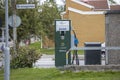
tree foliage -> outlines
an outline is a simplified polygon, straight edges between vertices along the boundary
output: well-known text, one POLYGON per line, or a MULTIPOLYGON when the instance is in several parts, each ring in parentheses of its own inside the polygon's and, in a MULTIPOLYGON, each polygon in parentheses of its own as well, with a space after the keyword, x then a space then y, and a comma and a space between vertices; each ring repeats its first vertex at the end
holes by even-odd
POLYGON ((113 0, 108 0, 112 3, 115 4, 117 3, 113 0))
MULTIPOLYGON (((20 17, 22 21, 21 25, 17 28, 17 37, 18 43, 22 40, 28 39, 32 36, 31 35, 40 37, 43 36, 43 37, 45 36, 49 37, 48 38, 53 40, 54 32, 54 20, 56 19, 60 19, 60 12, 58 10, 56 3, 55 4, 54 0, 49 1, 51 2, 47 1, 46 0, 45 4, 41 5, 37 5, 37 0, 34 0, 34 2, 31 2, 36 5, 36 8, 34 9, 19 9, 17 10, 16 8, 16 15, 20 16, 20 17)), ((4 23, 5 21, 5 13, 4 4, 0 3, 0 18, 2 18, 3 25, 6 23, 4 23)), ((17 1, 16 4, 26 4, 26 0, 15 0, 17 1)), ((11 16, 13 14, 12 11, 12 6, 10 2, 9 3, 9 15, 11 16)), ((13 37, 13 28, 11 27, 9 27, 10 35, 12 39, 13 37)))
MULTIPOLYGON (((46 36, 50 39, 53 39, 54 35, 54 20, 56 19, 60 19, 60 12, 64 10, 63 6, 60 6, 58 10, 56 3, 55 4, 55 0, 50 0, 45 2, 45 4, 38 6, 37 4, 37 0, 33 0, 35 1, 31 3, 33 3, 37 6, 36 7, 35 9, 28 9, 18 10, 16 11, 18 16, 20 16, 21 20, 22 18, 22 23, 17 29, 17 34, 18 42, 22 41, 21 40, 30 38, 30 35, 36 35, 40 37, 42 36, 40 35, 44 36, 46 36)), ((0 1, 0 17, 2 20, 2 24, 5 25, 5 11, 3 2, 0 1)), ((26 0, 17 0, 17 4, 26 4, 26 0)), ((9 13, 11 16, 12 12, 10 4, 12 3, 9 3, 9 13)), ((10 30, 10 34, 12 37, 12 27, 10 30)), ((109 0, 110 2, 115 3, 115 1, 113 0, 109 0)), ((63 1, 64 3, 64 0, 60 0, 63 1)))
POLYGON ((53 39, 54 33, 54 20, 56 19, 60 19, 60 12, 58 10, 57 6, 54 1, 52 2, 46 2, 44 5, 40 6, 41 11, 40 14, 39 19, 40 17, 40 22, 42 22, 42 27, 44 33, 45 31, 46 36, 50 39, 53 39))
MULTIPOLYGON (((0 1, 0 27, 2 27, 4 23, 5 19, 4 17, 5 15, 4 5, 2 1, 0 1)), ((0 28, 0 37, 2 34, 2 32, 0 28)))
MULTIPOLYGON (((16 9, 16 15, 20 16, 20 17, 22 21, 21 25, 17 28, 17 39, 18 43, 22 40, 30 39, 31 35, 34 36, 39 36, 41 27, 41 24, 39 19, 39 15, 38 8, 36 0, 35 2, 31 2, 36 5, 36 8, 32 9, 16 9)), ((24 0, 17 0, 17 2, 15 3, 20 4, 26 4, 26 1, 24 0)), ((10 34, 12 37, 13 31, 12 33, 13 29, 14 28, 10 28, 10 34)), ((10 12, 12 13, 12 9, 10 12)))

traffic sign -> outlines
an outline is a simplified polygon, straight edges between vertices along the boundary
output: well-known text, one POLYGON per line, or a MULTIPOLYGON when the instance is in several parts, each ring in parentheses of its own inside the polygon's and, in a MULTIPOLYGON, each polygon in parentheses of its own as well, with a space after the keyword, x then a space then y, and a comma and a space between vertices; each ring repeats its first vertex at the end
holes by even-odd
POLYGON ((21 20, 19 16, 15 15, 11 15, 13 16, 10 16, 8 20, 10 22, 8 24, 12 27, 17 27, 21 24, 21 20))
POLYGON ((16 7, 18 9, 31 9, 35 8, 35 4, 17 4, 16 7))

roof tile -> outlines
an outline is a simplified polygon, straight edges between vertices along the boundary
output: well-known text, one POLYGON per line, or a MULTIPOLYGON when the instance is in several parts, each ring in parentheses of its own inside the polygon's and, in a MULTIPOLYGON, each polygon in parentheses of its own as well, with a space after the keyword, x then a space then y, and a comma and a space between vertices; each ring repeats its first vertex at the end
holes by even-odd
POLYGON ((110 8, 110 10, 120 10, 120 5, 111 5, 110 8))
POLYGON ((86 3, 95 7, 96 11, 98 9, 102 10, 106 9, 110 9, 109 8, 107 0, 81 0, 81 1, 86 3))

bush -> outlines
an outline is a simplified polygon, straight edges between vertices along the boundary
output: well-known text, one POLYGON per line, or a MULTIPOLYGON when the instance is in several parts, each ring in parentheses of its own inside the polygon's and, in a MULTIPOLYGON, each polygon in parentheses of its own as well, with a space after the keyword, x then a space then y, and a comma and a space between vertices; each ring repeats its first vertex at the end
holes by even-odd
POLYGON ((12 49, 11 50, 11 68, 23 68, 27 67, 31 68, 33 64, 40 56, 40 51, 33 48, 26 47, 22 47, 20 48, 15 51, 12 49))

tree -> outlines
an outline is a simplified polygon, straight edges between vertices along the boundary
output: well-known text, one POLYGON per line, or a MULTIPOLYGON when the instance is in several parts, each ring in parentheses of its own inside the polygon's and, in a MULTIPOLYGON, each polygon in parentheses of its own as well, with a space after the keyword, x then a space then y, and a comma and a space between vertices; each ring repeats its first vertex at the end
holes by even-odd
POLYGON ((40 20, 41 24, 42 22, 43 32, 45 32, 45 33, 48 38, 53 40, 54 34, 54 24, 53 26, 54 22, 55 19, 60 19, 60 12, 58 10, 56 3, 53 2, 55 1, 51 2, 47 2, 43 5, 40 7, 42 11, 40 13, 40 17, 39 15, 40 20))
MULTIPOLYGON (((0 17, 2 20, 2 25, 5 25, 5 6, 4 1, 6 0, 1 0, 0 3, 0 17)), ((10 5, 10 0, 9 2, 9 7, 10 5)), ((10 12, 9 11, 9 13, 10 13, 10 12)))
MULTIPOLYGON (((5 14, 4 5, 2 1, 0 1, 0 28, 2 27, 4 23, 5 17, 4 18, 5 14)), ((2 30, 0 29, 0 38, 2 35, 2 30)))
POLYGON ((113 0, 109 0, 112 4, 116 4, 117 3, 113 0))
MULTIPOLYGON (((36 7, 35 9, 24 9, 16 10, 16 15, 17 13, 18 17, 19 15, 22 21, 21 25, 17 28, 17 38, 18 44, 21 40, 30 39, 31 35, 35 36, 39 36, 41 27, 41 23, 40 22, 38 10, 37 5, 36 7)), ((18 0, 17 3, 18 4, 26 4, 26 1, 24 0, 18 0)), ((10 30, 10 34, 12 37, 12 27, 10 30)), ((36 0, 34 3, 36 6, 37 4, 36 0)))
MULTIPOLYGON (((5 18, 4 17, 5 12, 4 5, 2 1, 0 1, 0 17, 2 21, 3 22, 4 22, 5 18)), ((3 24, 5 23, 1 23, 3 24)))

